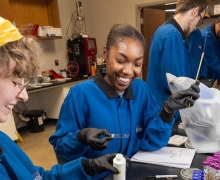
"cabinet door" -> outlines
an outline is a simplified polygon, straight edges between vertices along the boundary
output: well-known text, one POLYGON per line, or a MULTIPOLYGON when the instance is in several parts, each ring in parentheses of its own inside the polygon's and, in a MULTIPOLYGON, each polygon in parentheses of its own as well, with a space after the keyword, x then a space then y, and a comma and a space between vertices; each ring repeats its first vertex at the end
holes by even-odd
POLYGON ((13 141, 18 139, 17 132, 15 125, 14 119, 13 117, 13 113, 12 113, 8 115, 8 118, 6 122, 2 123, 0 123, 0 131, 2 131, 10 137, 13 141))
POLYGON ((18 25, 29 24, 31 23, 38 24, 41 26, 46 26, 61 27, 60 25, 60 21, 58 5, 57 0, 34 0, 36 1, 30 0, 10 0, 9 2, 10 10, 12 13, 12 18, 14 22, 18 25))
POLYGON ((142 78, 145 82, 147 76, 148 66, 148 61, 150 49, 150 45, 151 39, 153 35, 159 26, 163 24, 165 21, 165 12, 164 10, 148 8, 144 7, 142 11, 143 11, 142 16, 143 20, 143 24, 141 26, 141 30, 146 40, 147 47, 144 59, 144 61, 142 69, 142 78))
POLYGON ((10 10, 9 0, 1 0, 0 11, 0 16, 11 21, 12 21, 10 10))

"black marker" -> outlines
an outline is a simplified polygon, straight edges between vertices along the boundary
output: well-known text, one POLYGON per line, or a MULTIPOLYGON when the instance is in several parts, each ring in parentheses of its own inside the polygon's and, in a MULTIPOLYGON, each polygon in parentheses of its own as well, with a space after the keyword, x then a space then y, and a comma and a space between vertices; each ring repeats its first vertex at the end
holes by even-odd
POLYGON ((179 177, 176 175, 155 175, 153 176, 149 176, 143 177, 143 180, 157 179, 175 179, 179 177))

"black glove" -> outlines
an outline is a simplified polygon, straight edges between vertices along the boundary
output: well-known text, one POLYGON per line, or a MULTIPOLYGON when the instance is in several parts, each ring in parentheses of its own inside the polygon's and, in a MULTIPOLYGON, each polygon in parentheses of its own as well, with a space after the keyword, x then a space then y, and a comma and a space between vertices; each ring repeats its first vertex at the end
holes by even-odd
POLYGON ((109 141, 109 140, 114 139, 110 136, 112 135, 105 129, 90 128, 86 128, 78 132, 77 137, 79 141, 80 142, 85 145, 88 146, 90 146, 93 150, 97 150, 100 151, 106 149, 108 145, 109 141), (103 136, 105 137, 100 137, 103 136))
POLYGON ((113 159, 115 158, 116 154, 107 154, 105 155, 95 159, 84 159, 81 161, 83 168, 86 173, 87 174, 91 176, 107 171, 108 171, 114 174, 119 174, 119 170, 117 168, 113 167, 113 159))
POLYGON ((168 122, 172 121, 173 116, 176 110, 182 109, 193 106, 195 102, 200 96, 199 94, 200 90, 199 86, 200 82, 198 80, 196 83, 192 84, 190 88, 185 90, 179 91, 173 94, 164 102, 164 106, 161 112, 160 111, 160 116, 164 121, 168 122))

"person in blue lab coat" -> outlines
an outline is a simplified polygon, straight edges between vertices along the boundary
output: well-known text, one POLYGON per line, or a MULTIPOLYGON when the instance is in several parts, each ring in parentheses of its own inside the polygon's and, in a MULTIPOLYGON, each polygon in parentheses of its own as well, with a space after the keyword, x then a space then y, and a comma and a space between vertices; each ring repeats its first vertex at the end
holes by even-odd
MULTIPOLYGON (((103 77, 98 71, 93 79, 87 80, 71 87, 62 105, 55 133, 51 136, 49 140, 58 156, 68 161, 84 156, 88 158, 94 158, 109 153, 115 152, 123 154, 130 157, 136 153, 139 149, 153 151, 167 145, 169 139, 172 131, 173 122, 173 115, 176 110, 188 107, 188 102, 193 105, 195 100, 199 97, 199 88, 198 84, 193 84, 191 88, 171 95, 164 104, 164 108, 161 111, 154 97, 145 82, 138 78, 141 72, 144 56, 144 51, 146 47, 145 40, 141 33, 135 28, 128 24, 114 24, 108 35, 106 45, 103 49, 103 57, 106 62, 106 76, 103 77), (110 138, 102 133, 106 129, 112 134, 126 135, 127 138, 110 138), (191 95, 195 98, 190 98, 191 95)), ((104 179, 109 173, 104 173, 99 175, 94 176, 94 179, 104 179)))
POLYGON ((204 59, 206 59, 208 64, 208 74, 207 78, 218 79, 216 80, 220 81, 220 18, 219 16, 215 23, 206 26, 202 31, 202 35, 204 39, 205 43, 205 48, 204 59))
MULTIPOLYGON (((157 29, 152 38, 151 41, 149 57, 148 70, 146 81, 149 86, 159 105, 162 110, 163 103, 171 94, 167 81, 166 77, 166 73, 170 73, 178 77, 182 76, 187 77, 194 79, 196 78, 197 71, 200 63, 201 55, 204 49, 204 43, 202 38, 201 33, 196 27, 203 23, 203 18, 206 9, 209 2, 206 0, 178 0, 177 3, 175 12, 173 17, 171 18, 157 29)), ((207 77, 207 65, 204 60, 201 68, 199 77, 207 77)), ((179 119, 179 111, 175 115, 175 119, 179 119)))
MULTIPOLYGON (((40 55, 42 51, 42 48, 38 41, 31 37, 23 37, 15 27, 7 20, 0 17, 0 90, 0 123, 4 123, 7 119, 8 116, 12 111, 13 106, 17 104, 18 101, 25 101, 29 98, 26 89, 26 84, 24 79, 36 75, 38 68, 40 55)), ((81 157, 62 166, 58 165, 54 165, 50 170, 44 170, 43 167, 35 166, 24 152, 20 149, 18 145, 10 139, 7 135, 0 131, 0 179, 3 180, 32 180, 30 179, 39 180, 69 180, 74 179, 78 180, 81 179, 86 180, 92 179, 92 175, 106 171, 110 171, 111 173, 118 174, 118 170, 112 166, 112 161, 116 154, 110 154, 94 159, 88 159, 84 157, 81 157)))

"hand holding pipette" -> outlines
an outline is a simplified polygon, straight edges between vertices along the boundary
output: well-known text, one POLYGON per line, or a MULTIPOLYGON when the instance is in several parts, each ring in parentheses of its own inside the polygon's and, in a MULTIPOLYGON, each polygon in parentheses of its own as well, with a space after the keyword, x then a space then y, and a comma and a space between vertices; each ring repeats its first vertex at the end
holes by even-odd
POLYGON ((197 83, 192 84, 191 87, 185 90, 179 91, 171 95, 164 103, 164 107, 167 112, 171 114, 174 114, 176 110, 183 109, 187 108, 189 104, 192 106, 194 105, 195 101, 196 100, 200 97, 199 92, 200 92, 199 83, 201 82, 197 81, 195 82, 197 83))
POLYGON ((113 139, 110 133, 105 129, 90 128, 86 128, 78 132, 77 137, 79 141, 80 142, 85 145, 88 146, 89 146, 94 150, 102 151, 102 150, 106 149, 110 140, 113 139))

